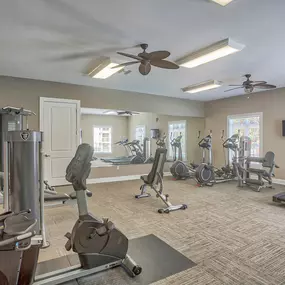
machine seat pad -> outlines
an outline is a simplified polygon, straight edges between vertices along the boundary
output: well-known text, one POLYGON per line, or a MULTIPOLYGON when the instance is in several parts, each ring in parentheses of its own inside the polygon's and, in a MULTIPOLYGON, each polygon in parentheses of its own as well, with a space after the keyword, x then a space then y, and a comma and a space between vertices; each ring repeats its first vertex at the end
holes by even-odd
POLYGON ((15 235, 19 235, 24 234, 32 230, 37 222, 37 220, 32 217, 31 214, 26 213, 24 214, 17 214, 9 217, 5 219, 4 224, 4 231, 6 234, 14 236, 15 235))
MULTIPOLYGON (((70 199, 74 200, 77 199, 76 192, 73 192, 69 194, 70 199)), ((92 197, 92 192, 88 190, 85 191, 87 197, 90 198, 88 197, 92 197)))
POLYGON ((285 192, 281 192, 283 193, 279 193, 273 196, 276 200, 277 199, 285 201, 285 192))
POLYGON ((148 175, 145 175, 140 177, 141 179, 145 184, 149 184, 148 179, 148 175))
POLYGON ((261 174, 263 175, 267 173, 267 171, 263 169, 249 168, 248 167, 248 172, 252 173, 261 174))
POLYGON ((46 202, 61 201, 65 201, 70 199, 69 195, 65 194, 61 194, 51 195, 45 194, 44 197, 44 201, 46 202))

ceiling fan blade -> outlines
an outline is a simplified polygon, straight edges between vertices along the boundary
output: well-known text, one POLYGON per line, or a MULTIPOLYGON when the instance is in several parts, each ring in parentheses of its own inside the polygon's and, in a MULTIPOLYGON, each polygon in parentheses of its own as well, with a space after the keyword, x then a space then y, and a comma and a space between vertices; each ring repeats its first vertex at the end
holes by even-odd
POLYGON ((227 90, 223 91, 226 92, 234 90, 243 88, 243 86, 241 86, 239 87, 234 88, 227 90))
POLYGON ((265 84, 268 82, 264 81, 251 81, 252 84, 265 84))
POLYGON ((147 54, 147 58, 151 60, 163 59, 167 58, 170 54, 170 52, 166 51, 153 51, 155 52, 151 52, 147 54))
POLYGON ((235 85, 231 85, 233 84, 227 86, 232 86, 235 87, 233 86, 239 87, 237 86, 242 87, 242 85, 241 84, 235 85))
POLYGON ((172 62, 164 60, 159 59, 155 60, 157 59, 150 61, 151 65, 161 68, 170 69, 179 69, 179 66, 176 64, 172 62))
POLYGON ((273 89, 277 87, 275 85, 267 84, 257 84, 252 86, 255 88, 260 89, 273 89))
POLYGON ((149 74, 150 70, 151 72, 151 67, 150 63, 145 63, 147 64, 140 64, 139 68, 139 72, 143 75, 145 75, 149 74))
POLYGON ((120 64, 111 68, 111 69, 115 69, 121 67, 123 67, 131 65, 138 63, 140 63, 140 61, 131 61, 133 62, 128 62, 120 64))
POLYGON ((140 61, 143 60, 141 57, 134 55, 126 53, 121 52, 117 52, 118 54, 124 56, 132 58, 140 61))
POLYGON ((94 57, 99 56, 104 56, 109 53, 115 52, 119 50, 122 50, 130 48, 128 47, 109 47, 111 48, 107 48, 98 50, 92 50, 75 53, 65 55, 60 57, 54 58, 54 60, 72 60, 82 58, 94 57))

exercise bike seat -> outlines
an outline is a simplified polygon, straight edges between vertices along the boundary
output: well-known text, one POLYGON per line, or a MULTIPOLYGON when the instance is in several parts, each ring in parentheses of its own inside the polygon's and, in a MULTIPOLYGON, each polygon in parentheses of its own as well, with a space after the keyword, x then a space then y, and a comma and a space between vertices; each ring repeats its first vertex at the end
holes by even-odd
POLYGON ((72 184, 75 191, 83 190, 87 190, 86 182, 91 170, 91 162, 93 155, 94 151, 93 147, 88 144, 84 143, 80 145, 79 145, 77 149, 76 153, 74 157, 71 161, 66 170, 66 180, 72 184))
POLYGON ((23 214, 17 214, 10 216, 4 220, 4 232, 9 235, 13 236, 17 235, 21 235, 33 230, 34 226, 36 225, 37 221, 36 219, 32 218, 31 214, 27 213, 23 214))

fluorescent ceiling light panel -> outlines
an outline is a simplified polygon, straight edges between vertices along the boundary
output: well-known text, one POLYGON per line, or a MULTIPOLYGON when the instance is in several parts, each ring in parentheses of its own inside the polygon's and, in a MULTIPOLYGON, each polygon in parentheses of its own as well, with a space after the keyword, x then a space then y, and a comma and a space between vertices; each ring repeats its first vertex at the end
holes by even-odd
POLYGON ((105 113, 103 114, 110 115, 117 115, 119 114, 115 111, 110 110, 110 111, 103 112, 105 113))
POLYGON ((222 86, 222 82, 215 80, 210 80, 212 81, 208 81, 193 85, 183 88, 182 89, 183 92, 194 93, 196 93, 208 90, 217 88, 221 86, 222 86))
POLYGON ((200 50, 199 50, 176 61, 177 64, 184 67, 191 68, 204 64, 234 53, 241 51, 245 46, 241 44, 235 42, 230 39, 226 39, 221 41, 220 41, 200 50))
POLYGON ((110 58, 103 57, 105 58, 99 58, 98 60, 94 61, 94 65, 91 70, 88 74, 90 77, 100 79, 105 79, 111 76, 119 71, 125 67, 122 66, 118 68, 111 68, 116 66, 119 64, 111 62, 110 58))
POLYGON ((232 2, 234 0, 211 0, 211 1, 216 3, 222 6, 225 6, 232 2))

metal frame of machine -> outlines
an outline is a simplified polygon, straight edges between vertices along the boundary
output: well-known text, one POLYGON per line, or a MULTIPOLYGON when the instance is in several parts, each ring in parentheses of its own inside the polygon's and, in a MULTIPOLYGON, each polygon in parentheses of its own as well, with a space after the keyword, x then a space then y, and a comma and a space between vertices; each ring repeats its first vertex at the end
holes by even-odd
POLYGON ((140 187, 141 193, 135 196, 137 199, 149 197, 152 195, 146 192, 148 186, 155 191, 156 197, 161 199, 167 207, 158 209, 158 213, 170 213, 170 212, 182 209, 183 210, 187 209, 187 205, 185 204, 176 205, 172 205, 169 200, 169 195, 163 193, 163 170, 166 159, 167 149, 157 148, 155 155, 154 162, 152 168, 150 172, 147 176, 141 176, 141 180, 145 183, 140 187))

